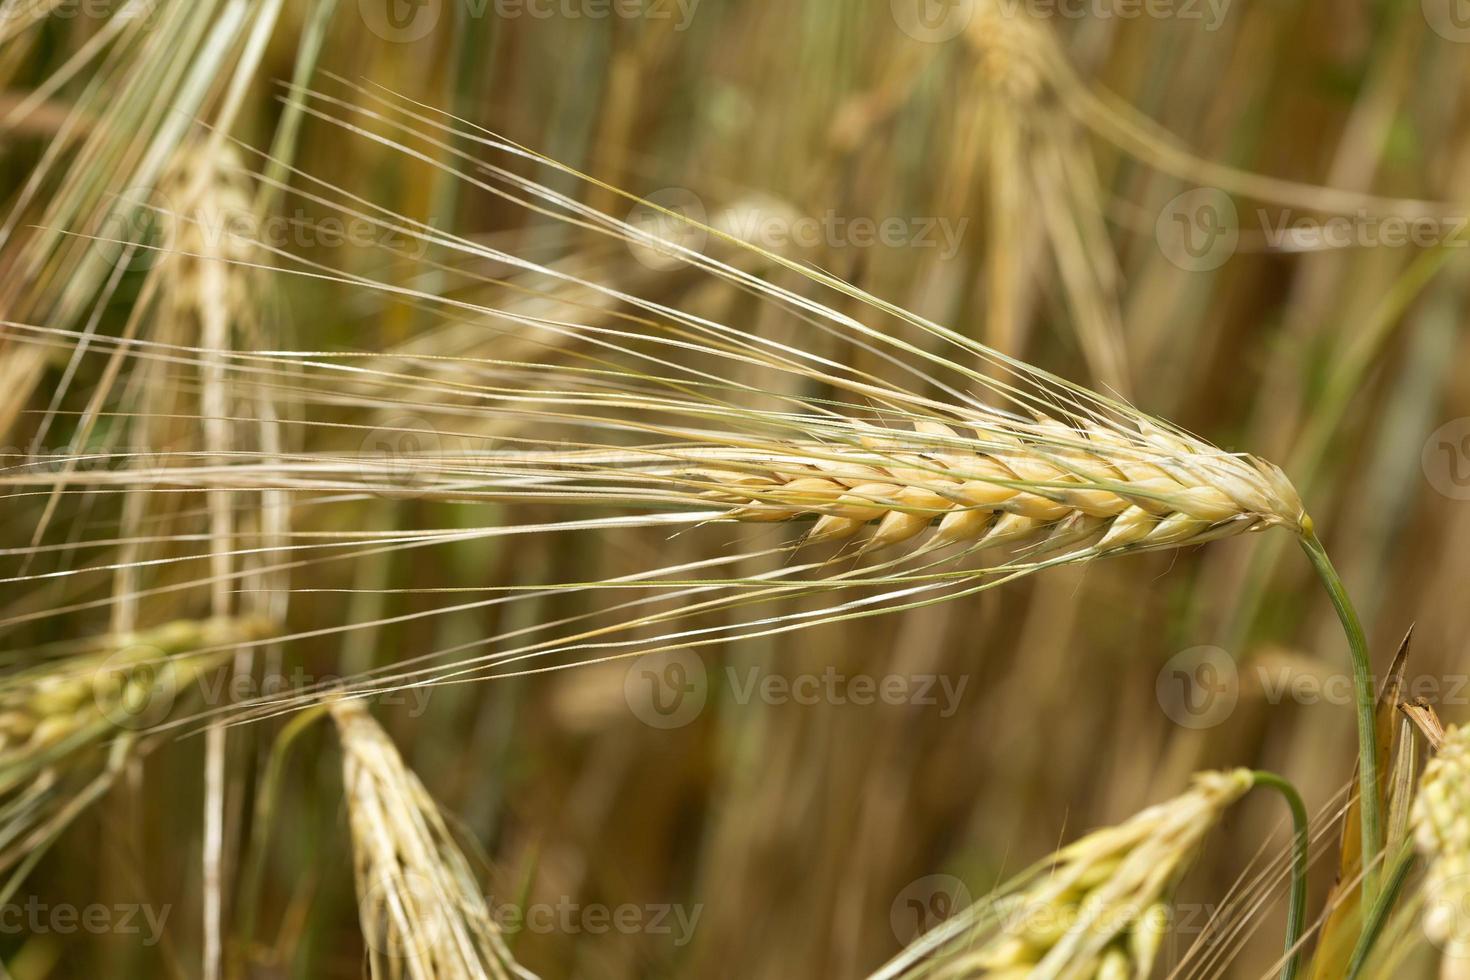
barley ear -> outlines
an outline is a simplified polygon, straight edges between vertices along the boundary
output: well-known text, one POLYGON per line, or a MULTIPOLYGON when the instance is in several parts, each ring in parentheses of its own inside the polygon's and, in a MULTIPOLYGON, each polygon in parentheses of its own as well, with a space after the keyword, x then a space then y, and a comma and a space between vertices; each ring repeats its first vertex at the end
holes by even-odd
POLYGON ((1423 926, 1426 934, 1442 951, 1441 977, 1445 980, 1466 980, 1470 975, 1470 899, 1470 727, 1449 726, 1436 756, 1427 763, 1410 813, 1416 847, 1429 866, 1423 888, 1425 903, 1423 926))
POLYGON ((1121 825, 1100 829, 1061 849, 994 895, 919 940, 871 980, 1027 977, 1031 980, 1070 980, 1074 978, 1150 976, 1170 919, 1170 893, 1225 810, 1258 783, 1257 775, 1246 769, 1198 774, 1190 791, 1144 810, 1121 825))
POLYGON ((471 869, 439 811, 417 776, 407 767, 388 735, 359 701, 338 701, 329 708, 343 746, 343 775, 353 847, 359 914, 372 977, 407 977, 413 980, 535 980, 535 976, 515 963, 471 869))

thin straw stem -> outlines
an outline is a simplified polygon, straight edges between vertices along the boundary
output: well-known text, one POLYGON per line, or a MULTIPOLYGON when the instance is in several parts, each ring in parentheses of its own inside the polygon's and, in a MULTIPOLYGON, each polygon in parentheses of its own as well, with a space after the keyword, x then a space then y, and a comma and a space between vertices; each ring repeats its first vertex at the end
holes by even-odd
POLYGON ((1376 722, 1376 698, 1372 679, 1370 655, 1362 626, 1344 586, 1314 530, 1308 517, 1303 523, 1302 546, 1325 586, 1348 640, 1353 670, 1359 746, 1359 781, 1361 837, 1362 901, 1365 908, 1371 908, 1376 893, 1377 873, 1376 860, 1382 847, 1382 834, 1379 795, 1376 722))
POLYGON ((1306 921, 1307 877, 1310 838, 1308 816, 1303 800, 1294 785, 1279 775, 1265 771, 1256 771, 1252 774, 1255 786, 1274 790, 1282 796, 1290 809, 1294 830, 1291 891, 1286 927, 1285 944, 1286 960, 1281 971, 1281 980, 1295 980, 1300 965, 1302 932, 1306 921))

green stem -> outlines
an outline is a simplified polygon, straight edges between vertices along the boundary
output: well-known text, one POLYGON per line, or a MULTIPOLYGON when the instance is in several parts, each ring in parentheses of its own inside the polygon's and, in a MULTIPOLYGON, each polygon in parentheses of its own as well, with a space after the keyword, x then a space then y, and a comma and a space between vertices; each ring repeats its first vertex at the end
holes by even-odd
POLYGON ((1359 746, 1359 787, 1361 836, 1362 896, 1364 908, 1372 907, 1376 890, 1377 868, 1375 863, 1382 846, 1382 836, 1379 795, 1376 723, 1376 697, 1367 642, 1359 619, 1342 582, 1314 531, 1310 518, 1305 518, 1301 543, 1326 588, 1348 639, 1353 669, 1359 746))
POLYGON ((1307 885, 1307 873, 1309 858, 1309 829, 1307 812, 1301 796, 1292 783, 1273 773, 1255 770, 1252 774, 1255 786, 1273 789, 1284 798, 1291 812, 1294 831, 1291 893, 1286 926, 1285 944, 1286 958, 1281 974, 1281 980, 1295 980, 1303 951, 1299 948, 1306 919, 1307 885))
POLYGON ((1349 965, 1348 980, 1356 980, 1383 930, 1391 910, 1414 862, 1415 854, 1412 845, 1406 841, 1390 868, 1377 902, 1368 910, 1358 942, 1349 965))
POLYGON ((242 916, 240 948, 248 956, 254 941, 259 902, 269 847, 270 827, 273 817, 289 751, 299 736, 327 712, 325 705, 315 705, 300 712, 283 727, 273 744, 257 800, 246 869, 243 877, 240 908, 242 916))

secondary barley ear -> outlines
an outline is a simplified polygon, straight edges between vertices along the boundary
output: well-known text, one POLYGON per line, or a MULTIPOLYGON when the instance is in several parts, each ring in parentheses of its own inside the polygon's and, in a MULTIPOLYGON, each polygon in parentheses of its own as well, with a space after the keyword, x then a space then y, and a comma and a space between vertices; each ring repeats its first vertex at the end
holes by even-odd
POLYGON ((1429 865, 1424 885, 1425 911, 1423 924, 1426 935, 1442 950, 1441 969, 1442 980, 1467 980, 1470 976, 1470 727, 1449 727, 1438 753, 1426 766, 1411 815, 1416 846, 1429 865))
POLYGON ((353 846, 360 919, 372 977, 418 980, 536 980, 535 975, 515 963, 469 864, 421 781, 406 765, 388 735, 358 701, 338 701, 329 708, 343 745, 343 774, 353 846))
MULTIPOLYGON (((274 628, 268 621, 253 619, 213 619, 177 622, 150 629, 95 638, 44 663, 0 679, 0 872, 19 867, 21 877, 68 824, 109 788, 124 762, 135 754, 149 732, 190 696, 200 678, 223 665, 232 646, 272 635, 274 628)), ((48 655, 43 649, 27 659, 33 662, 48 655)))
MULTIPOLYGON (((1256 785, 1280 789, 1295 801, 1295 791, 1273 775, 1241 769, 1198 774, 1188 792, 1142 811, 1123 824, 1093 832, 1036 865, 1007 886, 921 938, 870 980, 958 980, 977 977, 992 980, 1123 980, 1150 975, 1172 917, 1170 893, 1225 810, 1256 785)), ((1301 927, 1295 910, 1304 905, 1304 891, 1293 890, 1293 920, 1288 927, 1288 948, 1294 946, 1301 927)), ((1305 815, 1297 800, 1292 804, 1301 855, 1304 859, 1305 815)), ((1304 867, 1299 868, 1293 888, 1304 887, 1304 867)), ((1296 957, 1291 956, 1288 969, 1294 972, 1296 957)))

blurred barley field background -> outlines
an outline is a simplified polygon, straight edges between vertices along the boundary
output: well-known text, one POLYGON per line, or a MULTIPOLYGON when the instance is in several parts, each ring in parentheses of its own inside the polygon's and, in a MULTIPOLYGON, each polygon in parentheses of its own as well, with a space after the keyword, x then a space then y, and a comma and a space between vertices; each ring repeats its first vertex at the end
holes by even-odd
MULTIPOLYGON (((1355 757, 1351 668, 1333 607, 1295 547, 1275 532, 1058 568, 943 603, 786 631, 760 629, 767 616, 818 614, 834 600, 821 588, 688 614, 679 627, 717 638, 687 649, 572 647, 457 674, 491 636, 538 641, 641 594, 610 586, 660 566, 752 578, 806 559, 765 550, 793 537, 779 525, 632 526, 589 533, 552 525, 625 512, 540 491, 559 471, 490 492, 476 461, 590 449, 529 415, 555 415, 567 379, 615 370, 626 386, 687 354, 710 381, 792 399, 834 398, 821 381, 708 359, 692 325, 662 350, 636 340, 653 307, 732 326, 766 344, 902 385, 882 345, 845 340, 747 282, 690 264, 685 249, 798 298, 816 295, 810 269, 1234 450, 1278 463, 1296 485, 1362 614, 1379 683, 1412 625, 1403 690, 1458 723, 1470 702, 1470 266, 1470 25, 1460 0, 1087 0, 0 0, 0 573, 5 682, 0 687, 0 958, 11 977, 864 978, 915 939, 1067 842, 1183 792, 1200 769, 1272 769, 1296 783, 1313 818, 1309 922, 1329 907, 1355 757), (496 968, 426 966, 368 925, 383 861, 407 898, 450 881, 496 968), (642 242, 548 215, 563 196, 647 233, 642 242), (388 678, 361 702, 332 702, 339 680, 388 678), (429 661, 443 672, 422 687, 406 672, 429 661)), ((1278 800, 1251 795, 1227 811, 1186 867, 1153 977, 1258 977, 1280 969, 1292 828, 1278 800)), ((1439 949, 1409 928, 1390 976, 1436 976, 1439 949)), ((1309 976, 1345 976, 1320 928, 1308 932, 1309 976)), ((1394 779, 1412 780, 1421 750, 1395 720, 1394 779)), ((836 313, 889 330, 855 295, 827 296, 836 313)), ((454 931, 433 911, 419 929, 437 943, 454 931)))

